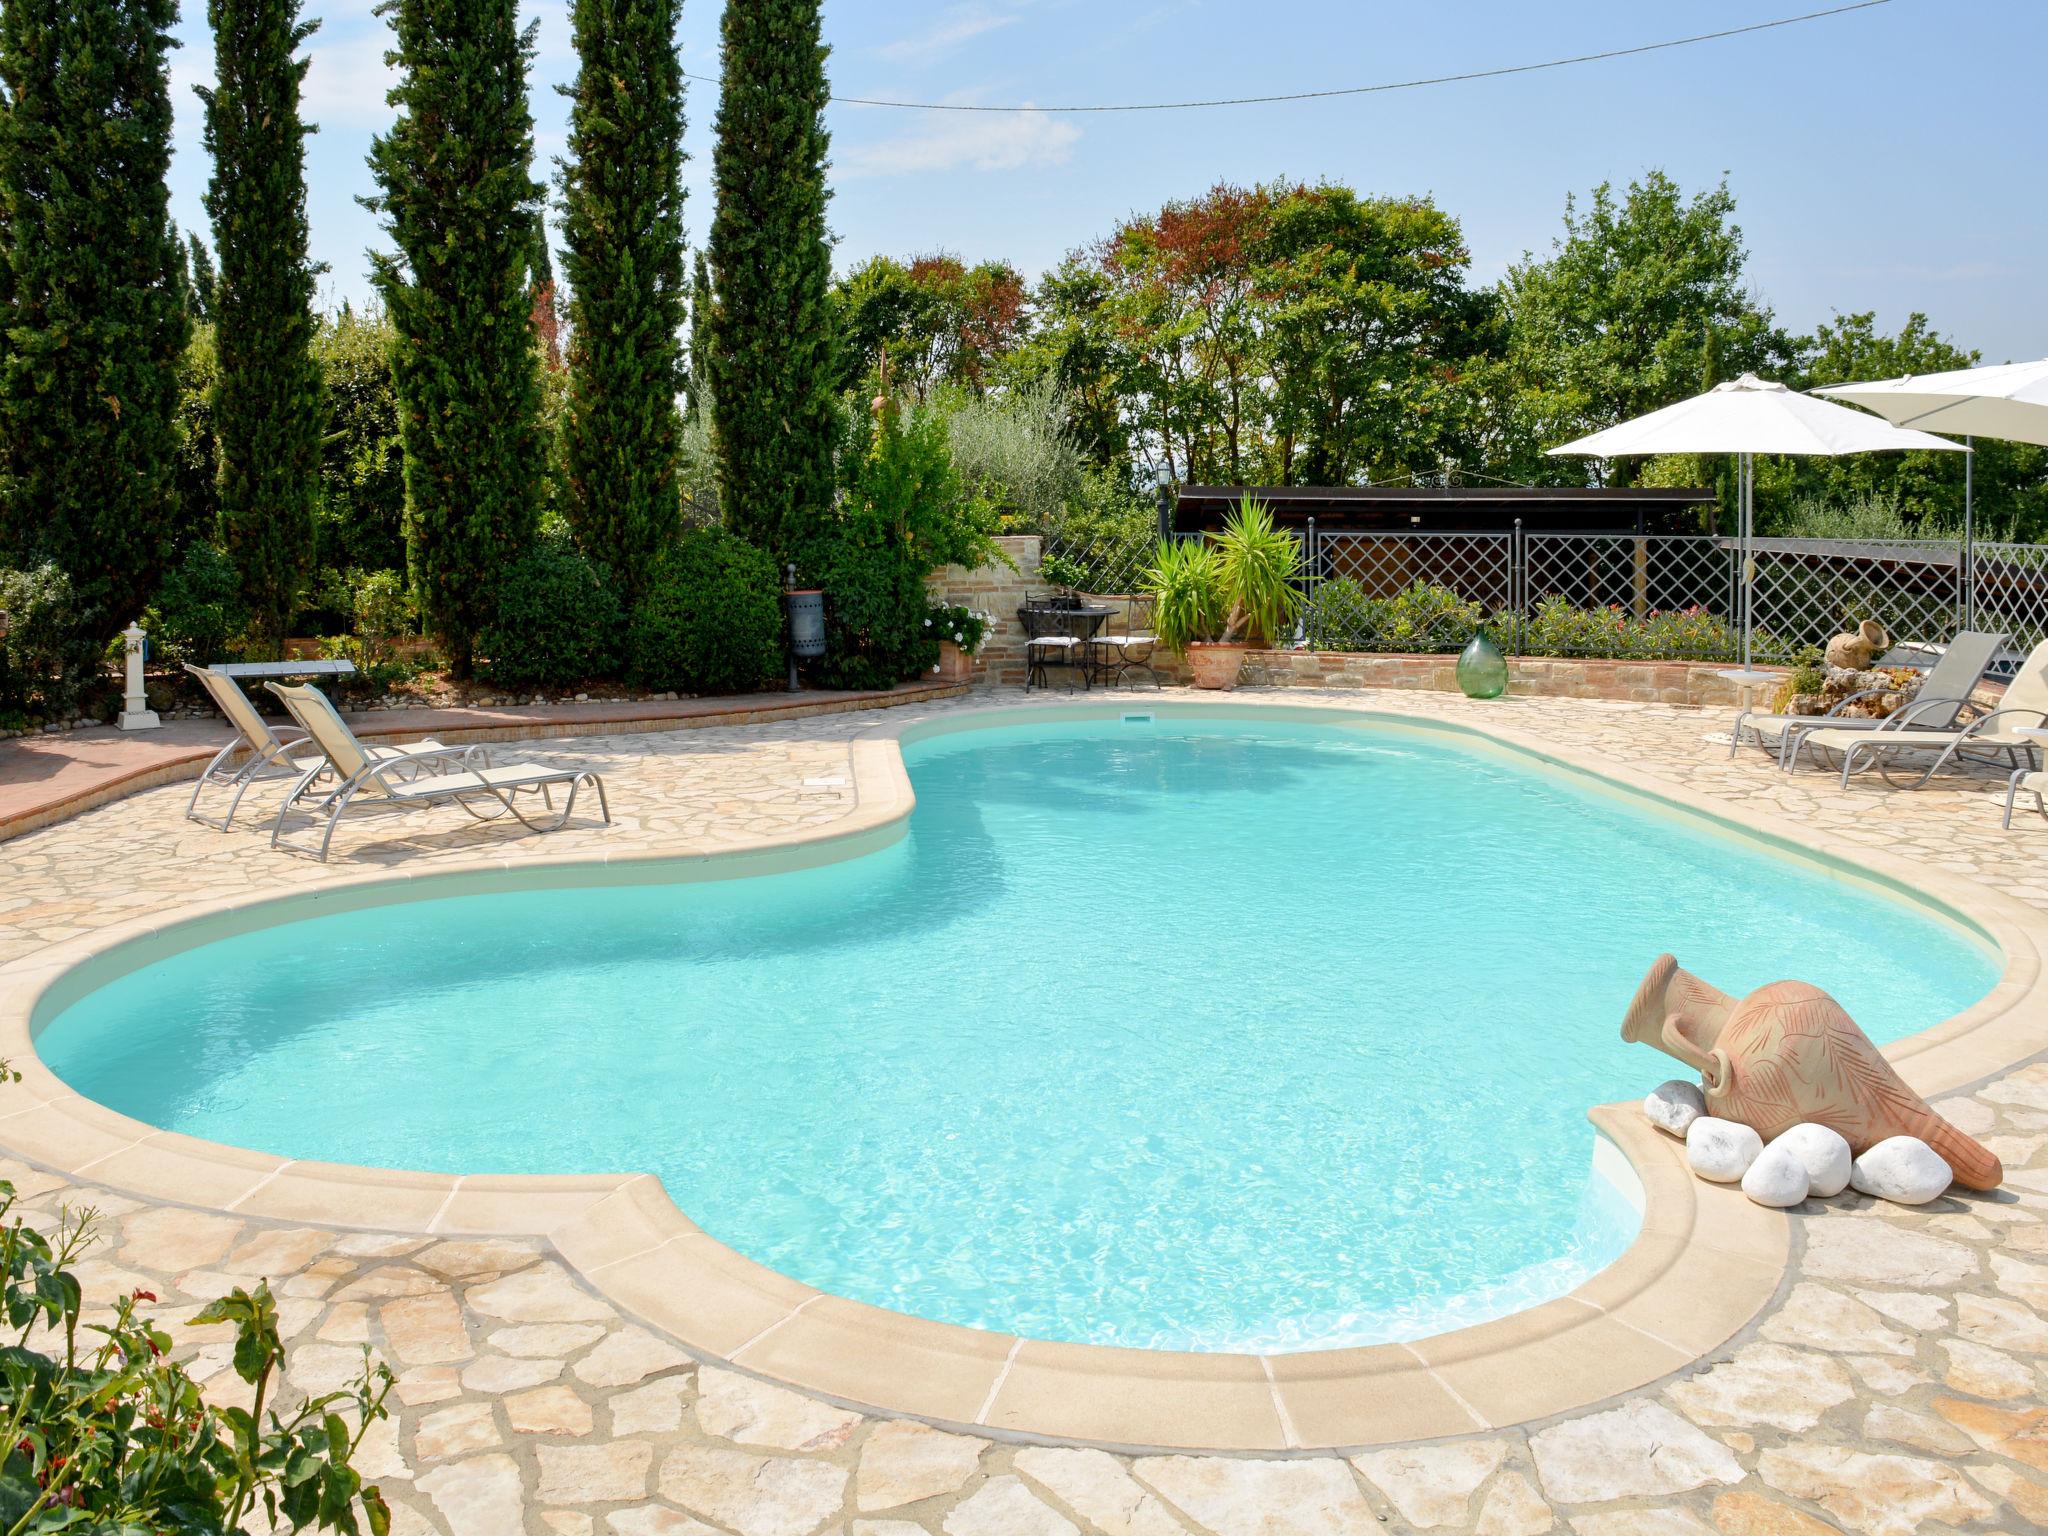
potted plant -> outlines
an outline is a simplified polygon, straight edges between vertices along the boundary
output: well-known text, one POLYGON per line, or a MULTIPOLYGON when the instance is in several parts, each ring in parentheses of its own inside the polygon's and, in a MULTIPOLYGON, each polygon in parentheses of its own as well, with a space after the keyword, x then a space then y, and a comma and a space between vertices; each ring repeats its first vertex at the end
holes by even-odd
POLYGON ((1297 585, 1301 549, 1295 537, 1276 528, 1268 512, 1246 497, 1213 540, 1162 540, 1142 584, 1155 601, 1154 628, 1162 644, 1188 660, 1197 688, 1225 689, 1235 685, 1246 649, 1268 647, 1298 615, 1302 599, 1297 585))
POLYGON ((939 642, 940 659, 933 672, 945 681, 969 681, 973 671, 973 659, 983 644, 989 628, 989 616, 961 605, 932 604, 924 626, 936 634, 939 642))

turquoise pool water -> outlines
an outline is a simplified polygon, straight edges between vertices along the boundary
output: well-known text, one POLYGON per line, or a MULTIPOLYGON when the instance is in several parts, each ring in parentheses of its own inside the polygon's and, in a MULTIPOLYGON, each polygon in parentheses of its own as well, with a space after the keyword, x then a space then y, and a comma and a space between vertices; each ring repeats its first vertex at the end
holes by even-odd
POLYGON ((751 1257, 829 1291, 937 1319, 1049 1338, 1161 1347, 1295 1349, 1418 1336, 1560 1295, 1616 1256, 1634 1234, 1635 1212, 1589 1173, 1588 1105, 1642 1093, 1677 1066, 1617 1036, 1624 1005, 1659 950, 1734 993, 1791 974, 1829 986, 1879 1040, 1933 1025, 1989 990, 1999 963, 1963 931, 1872 891, 1446 735, 1389 728, 1159 719, 954 733, 906 750, 918 802, 907 839, 882 853, 820 870, 719 882, 447 898, 308 920, 204 946, 111 982, 52 1020, 37 1048, 78 1091, 156 1125, 282 1155, 457 1172, 653 1171, 701 1226, 751 1257))

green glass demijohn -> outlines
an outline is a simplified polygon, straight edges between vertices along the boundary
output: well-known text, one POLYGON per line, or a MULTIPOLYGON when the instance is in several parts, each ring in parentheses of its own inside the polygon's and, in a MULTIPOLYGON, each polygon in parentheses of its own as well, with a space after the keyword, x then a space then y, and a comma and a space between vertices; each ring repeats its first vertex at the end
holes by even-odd
POLYGON ((1491 699, 1499 697, 1505 692, 1509 679, 1508 665, 1501 652, 1482 630, 1475 634, 1458 659, 1456 666, 1457 681, 1465 695, 1474 699, 1491 699))

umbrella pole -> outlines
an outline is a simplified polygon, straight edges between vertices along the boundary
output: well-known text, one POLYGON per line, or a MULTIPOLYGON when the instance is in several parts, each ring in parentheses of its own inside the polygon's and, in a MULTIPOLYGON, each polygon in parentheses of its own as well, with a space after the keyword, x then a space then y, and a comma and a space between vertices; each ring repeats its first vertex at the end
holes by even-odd
POLYGON ((1976 586, 1974 567, 1973 486, 1974 472, 1974 437, 1965 435, 1965 502, 1963 526, 1963 553, 1962 574, 1963 596, 1963 629, 1974 630, 1976 586))
POLYGON ((1751 669, 1754 570, 1751 549, 1753 526, 1753 458, 1746 452, 1740 456, 1739 470, 1741 607, 1741 643, 1740 666, 1745 673, 1751 669))

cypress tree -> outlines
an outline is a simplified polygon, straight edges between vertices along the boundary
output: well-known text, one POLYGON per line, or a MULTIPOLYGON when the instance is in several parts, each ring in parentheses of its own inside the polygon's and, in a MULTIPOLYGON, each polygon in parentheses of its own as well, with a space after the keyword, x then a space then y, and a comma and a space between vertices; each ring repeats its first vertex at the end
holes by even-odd
POLYGON ((834 339, 828 297, 830 262, 825 222, 827 134, 821 120, 827 89, 818 0, 727 0, 722 22, 722 81, 714 157, 716 204, 709 245, 718 301, 711 315, 709 377, 722 509, 730 528, 785 559, 799 550, 831 508, 834 488, 834 339))
POLYGON ((316 327, 312 304, 316 266, 309 262, 300 89, 309 61, 294 54, 318 24, 298 21, 296 0, 209 0, 218 85, 197 91, 206 108, 204 141, 216 164, 206 200, 219 254, 218 280, 208 281, 204 247, 193 237, 194 286, 214 289, 208 309, 216 327, 218 366, 213 419, 217 447, 220 535, 237 573, 259 655, 276 656, 311 559, 326 415, 321 376, 313 351, 316 327))
POLYGON ((52 560, 69 579, 78 601, 64 641, 78 670, 88 668, 114 633, 140 615, 162 576, 178 514, 178 369, 190 328, 166 186, 172 117, 167 64, 176 0, 7 0, 0 8, 0 560, 26 566, 52 560))
POLYGON ((541 190, 531 176, 532 124, 525 89, 535 30, 517 26, 516 0, 388 0, 379 10, 393 22, 401 80, 390 95, 399 119, 374 145, 369 160, 382 191, 365 204, 383 215, 399 253, 372 253, 373 277, 397 336, 393 373, 405 461, 407 562, 421 608, 459 677, 473 670, 475 636, 495 615, 495 575, 525 553, 534 536, 546 470, 529 278, 541 190))
POLYGON ((676 397, 684 379, 681 346, 686 301, 682 183, 684 82, 675 37, 679 0, 574 0, 570 20, 580 66, 570 96, 569 158, 562 162, 563 263, 570 290, 569 392, 563 427, 566 515, 585 553, 609 568, 630 601, 640 597, 659 557, 680 533, 680 419, 676 397))

